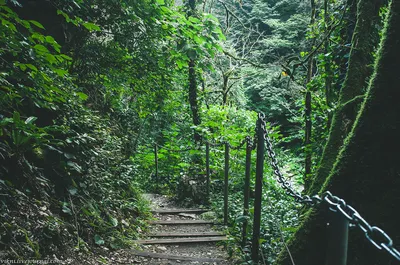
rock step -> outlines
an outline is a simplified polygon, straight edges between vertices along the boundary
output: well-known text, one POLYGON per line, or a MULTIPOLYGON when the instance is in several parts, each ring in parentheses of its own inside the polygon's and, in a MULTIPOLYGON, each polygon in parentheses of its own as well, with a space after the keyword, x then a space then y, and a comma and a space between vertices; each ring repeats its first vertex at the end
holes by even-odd
POLYGON ((140 244, 146 245, 157 244, 173 244, 192 243, 213 242, 226 241, 228 238, 225 236, 220 236, 216 237, 210 237, 190 238, 184 238, 164 239, 154 239, 140 240, 136 240, 133 242, 140 244))
POLYGON ((185 225, 202 224, 214 224, 214 222, 213 221, 201 220, 170 220, 168 221, 159 220, 155 221, 149 221, 149 224, 169 225, 185 225))
POLYGON ((133 255, 138 256, 150 258, 161 259, 175 260, 188 261, 210 262, 221 262, 226 261, 223 259, 216 259, 210 258, 194 257, 182 256, 174 255, 159 253, 145 252, 137 251, 133 251, 133 255))
POLYGON ((225 235, 219 232, 198 232, 192 233, 194 232, 184 233, 178 233, 174 232, 172 233, 162 233, 150 234, 147 236, 152 237, 206 237, 221 236, 225 236, 225 235))
POLYGON ((155 209, 157 210, 152 210, 153 213, 162 214, 171 214, 188 213, 202 213, 211 211, 208 209, 167 209, 169 210, 155 209))

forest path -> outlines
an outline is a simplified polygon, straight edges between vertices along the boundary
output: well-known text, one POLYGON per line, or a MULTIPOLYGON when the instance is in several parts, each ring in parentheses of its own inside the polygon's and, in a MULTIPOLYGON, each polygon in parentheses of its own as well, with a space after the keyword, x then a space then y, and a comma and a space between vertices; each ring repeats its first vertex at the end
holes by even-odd
POLYGON ((135 261, 141 264, 163 265, 186 264, 197 264, 228 265, 233 263, 228 260, 227 254, 223 246, 218 246, 217 242, 226 240, 226 237, 212 228, 212 221, 206 220, 202 220, 200 214, 207 210, 180 208, 165 196, 154 194, 145 194, 145 198, 151 202, 152 209, 156 218, 163 223, 151 222, 150 232, 147 239, 138 240, 137 242, 143 245, 143 252, 139 251, 135 253, 136 256, 135 261))

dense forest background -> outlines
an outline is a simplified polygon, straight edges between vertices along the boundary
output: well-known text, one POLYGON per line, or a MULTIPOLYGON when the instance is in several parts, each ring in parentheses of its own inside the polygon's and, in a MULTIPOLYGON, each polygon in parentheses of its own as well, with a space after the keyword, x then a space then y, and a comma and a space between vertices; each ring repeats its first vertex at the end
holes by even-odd
MULTIPOLYGON (((283 172, 299 192, 314 194, 329 186, 328 178, 346 138, 351 132, 372 76, 389 11, 388 2, 383 0, 189 0, 181 2, 170 0, 91 0, 57 1, 0 0, 0 208, 0 250, 11 258, 39 258, 61 253, 72 256, 74 251, 85 252, 100 247, 116 249, 129 247, 146 226, 145 222, 150 216, 148 206, 141 196, 142 192, 158 192, 174 196, 189 203, 210 204, 217 213, 222 213, 223 147, 213 147, 211 154, 212 175, 211 198, 204 200, 205 142, 221 143, 227 141, 238 147, 247 136, 253 137, 258 112, 265 113, 283 172), (159 147, 159 177, 155 183, 154 145, 159 147)), ((297 233, 301 223, 314 215, 299 207, 279 186, 273 176, 273 170, 266 165, 262 225, 262 250, 268 264, 275 262, 288 239, 297 233)), ((228 243, 233 255, 244 260, 248 259, 248 248, 240 246, 241 226, 245 219, 251 227, 251 216, 242 216, 244 150, 233 151, 229 182, 230 219, 229 230, 233 239, 228 243)), ((392 9, 397 13, 399 4, 395 0, 392 9)), ((286 259, 281 252, 278 263, 286 259)))

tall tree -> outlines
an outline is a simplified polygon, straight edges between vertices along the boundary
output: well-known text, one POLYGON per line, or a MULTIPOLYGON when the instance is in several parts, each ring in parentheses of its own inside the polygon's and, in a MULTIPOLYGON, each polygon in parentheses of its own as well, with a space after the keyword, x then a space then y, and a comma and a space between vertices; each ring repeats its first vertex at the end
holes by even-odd
POLYGON ((372 73, 373 53, 376 49, 376 46, 379 41, 379 32, 376 27, 380 22, 379 10, 381 6, 382 0, 377 0, 369 1, 359 0, 357 8, 357 21, 352 40, 352 44, 346 77, 339 96, 338 106, 333 116, 328 140, 324 150, 320 164, 313 181, 309 189, 308 193, 316 193, 329 174, 332 167, 345 138, 349 132, 353 124, 363 98, 367 82, 372 73))
MULTIPOLYGON (((198 98, 197 88, 196 67, 196 62, 194 56, 189 56, 188 70, 189 92, 189 101, 192 113, 193 125, 197 126, 201 124, 201 120, 200 116, 198 98)), ((188 0, 187 4, 188 8, 187 13, 188 17, 195 16, 196 10, 196 0, 188 0)), ((194 138, 195 142, 198 142, 202 139, 199 133, 195 131, 194 134, 194 138)))
MULTIPOLYGON (((314 56, 310 56, 307 63, 307 69, 306 84, 307 88, 305 98, 305 134, 304 138, 305 152, 305 183, 308 184, 310 175, 311 175, 312 161, 311 135, 312 133, 312 118, 311 116, 312 112, 311 83, 314 71, 314 56)), ((310 24, 312 31, 315 26, 316 12, 316 4, 315 0, 311 0, 311 15, 310 24)), ((312 41, 311 49, 314 49, 315 43, 315 37, 312 41)))
MULTIPOLYGON (((332 108, 332 76, 332 72, 330 64, 331 64, 331 61, 328 61, 325 65, 324 69, 326 77, 325 78, 325 94, 326 104, 328 108, 332 108)), ((331 28, 330 24, 331 20, 330 18, 329 7, 330 1, 328 0, 324 0, 324 16, 325 32, 329 32, 331 28)), ((330 45, 329 37, 325 42, 324 49, 324 54, 328 54, 329 49, 330 45)), ((332 114, 328 113, 328 120, 327 124, 328 128, 330 127, 331 119, 332 114)))
MULTIPOLYGON (((324 183, 321 191, 330 190, 355 208, 370 223, 382 228, 393 240, 395 247, 400 248, 400 231, 398 226, 399 220, 393 213, 393 206, 400 204, 400 196, 396 187, 400 187, 400 165, 395 155, 400 147, 400 116, 400 106, 397 101, 400 96, 400 77, 397 70, 397 66, 400 59, 400 51, 398 47, 400 40, 400 0, 393 0, 389 8, 389 12, 375 65, 375 69, 359 112, 353 126, 340 151, 328 179, 324 183)), ((308 211, 305 221, 298 230, 288 246, 297 265, 323 264, 326 251, 326 220, 322 211, 308 211)), ((348 258, 348 264, 358 265, 373 264, 399 264, 385 249, 380 251, 371 244, 364 234, 351 230, 348 258)), ((292 264, 290 257, 283 251, 276 264, 292 264)), ((386 241, 375 233, 372 237, 379 242, 386 241)), ((369 3, 371 1, 359 1, 359 7, 369 3)), ((361 16, 362 21, 368 21, 370 17, 361 16)))

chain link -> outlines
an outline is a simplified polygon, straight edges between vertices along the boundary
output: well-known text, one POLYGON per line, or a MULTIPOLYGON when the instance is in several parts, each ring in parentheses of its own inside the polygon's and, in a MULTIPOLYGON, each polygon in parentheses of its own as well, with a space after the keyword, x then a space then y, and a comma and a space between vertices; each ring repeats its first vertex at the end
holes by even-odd
POLYGON ((252 137, 248 136, 246 138, 246 142, 248 146, 251 150, 254 150, 256 147, 256 137, 250 138, 252 137))
POLYGON ((195 150, 194 148, 178 149, 171 149, 156 143, 154 143, 160 150, 163 149, 170 152, 177 152, 175 153, 185 152, 193 150, 195 150))
POLYGON ((237 150, 241 149, 248 140, 246 139, 249 137, 246 137, 246 138, 242 140, 240 144, 237 146, 236 147, 232 145, 228 142, 229 145, 232 150, 237 150))
POLYGON ((211 147, 219 147, 225 145, 226 142, 225 141, 217 143, 214 141, 212 142, 208 141, 208 143, 209 143, 211 147))
POLYGON ((277 176, 277 180, 284 189, 287 194, 294 198, 296 202, 312 206, 318 205, 322 203, 328 206, 330 210, 342 215, 345 218, 352 224, 364 232, 364 234, 368 241, 373 244, 376 248, 380 250, 384 249, 400 262, 400 253, 393 245, 393 241, 383 230, 376 226, 372 226, 364 219, 361 216, 354 208, 349 205, 342 199, 332 194, 328 191, 324 192, 321 196, 317 195, 311 196, 305 195, 303 196, 292 187, 290 182, 284 178, 280 170, 279 166, 267 128, 264 113, 259 113, 258 117, 261 123, 260 127, 263 132, 264 140, 268 156, 270 159, 270 163, 275 175, 277 176))

